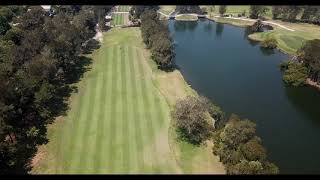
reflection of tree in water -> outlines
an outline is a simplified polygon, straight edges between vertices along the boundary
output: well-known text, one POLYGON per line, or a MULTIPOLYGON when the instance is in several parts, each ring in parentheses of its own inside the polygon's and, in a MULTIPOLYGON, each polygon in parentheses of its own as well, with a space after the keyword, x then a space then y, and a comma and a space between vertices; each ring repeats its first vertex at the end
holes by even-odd
POLYGON ((194 30, 198 23, 197 21, 174 21, 174 29, 179 32, 188 30, 192 30, 190 31, 194 30))
POLYGON ((204 27, 204 31, 207 32, 211 33, 212 31, 213 24, 209 21, 207 21, 206 23, 205 21, 204 27))
POLYGON ((217 37, 221 37, 224 29, 224 24, 220 23, 217 23, 216 26, 216 35, 217 37))
POLYGON ((267 48, 260 46, 260 49, 263 55, 268 56, 269 56, 273 54, 275 54, 275 53, 274 49, 267 48))
POLYGON ((196 27, 198 23, 197 21, 188 21, 186 22, 187 24, 188 30, 194 30, 196 27))
POLYGON ((180 31, 185 31, 187 27, 187 24, 185 22, 179 21, 174 21, 174 27, 175 31, 182 32, 180 31))
POLYGON ((309 120, 312 120, 320 126, 320 121, 318 121, 320 114, 319 108, 320 106, 320 95, 318 91, 311 87, 287 87, 286 85, 285 90, 285 94, 286 94, 289 101, 301 112, 306 116, 307 116, 309 120))

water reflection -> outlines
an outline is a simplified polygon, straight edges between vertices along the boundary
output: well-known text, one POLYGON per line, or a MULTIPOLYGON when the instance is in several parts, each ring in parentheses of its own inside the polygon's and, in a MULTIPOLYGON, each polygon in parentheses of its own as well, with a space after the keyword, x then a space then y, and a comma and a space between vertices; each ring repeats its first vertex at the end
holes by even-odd
POLYGON ((174 23, 174 27, 175 31, 182 32, 188 30, 193 31, 195 29, 197 25, 197 21, 176 21, 175 19, 174 23))
POLYGON ((273 49, 267 48, 260 46, 260 49, 263 55, 268 56, 275 54, 275 50, 273 49))
POLYGON ((224 24, 220 23, 217 23, 216 26, 216 35, 217 37, 221 37, 224 29, 224 24))

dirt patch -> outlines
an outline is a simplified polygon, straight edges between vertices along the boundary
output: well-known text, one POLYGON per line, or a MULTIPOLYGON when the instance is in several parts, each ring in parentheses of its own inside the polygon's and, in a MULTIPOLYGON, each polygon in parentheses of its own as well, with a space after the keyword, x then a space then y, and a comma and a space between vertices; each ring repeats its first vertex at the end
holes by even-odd
POLYGON ((38 147, 38 150, 36 154, 33 158, 31 162, 31 167, 36 167, 39 163, 39 162, 45 158, 47 153, 45 149, 44 145, 42 145, 38 147))
POLYGON ((320 85, 316 82, 313 81, 309 78, 307 78, 306 82, 307 84, 316 88, 319 90, 320 90, 320 85))

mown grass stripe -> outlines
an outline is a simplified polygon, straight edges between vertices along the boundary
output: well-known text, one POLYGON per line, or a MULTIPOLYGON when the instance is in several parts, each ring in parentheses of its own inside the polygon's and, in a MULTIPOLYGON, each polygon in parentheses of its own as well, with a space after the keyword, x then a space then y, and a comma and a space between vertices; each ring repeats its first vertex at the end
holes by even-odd
POLYGON ((122 88, 121 86, 122 94, 122 120, 123 142, 123 157, 122 161, 123 171, 124 173, 128 173, 129 171, 129 166, 131 162, 130 155, 130 140, 129 142, 130 136, 128 130, 128 125, 129 121, 128 116, 128 94, 126 76, 126 63, 125 54, 127 54, 127 48, 124 48, 127 46, 122 46, 121 57, 121 63, 120 61, 121 66, 121 70, 120 75, 121 73, 121 78, 122 88))
MULTIPOLYGON (((152 167, 153 171, 157 173, 161 172, 156 164, 158 161, 158 159, 156 155, 154 154, 157 154, 157 150, 155 147, 156 141, 155 132, 156 134, 156 129, 155 125, 153 121, 156 121, 157 119, 158 118, 152 115, 154 114, 150 112, 155 111, 156 111, 155 107, 153 105, 151 90, 145 92, 145 96, 143 96, 143 101, 146 107, 148 107, 148 109, 146 111, 147 120, 149 133, 150 135, 152 147, 151 148, 154 153, 152 157, 152 162, 153 160, 152 167)), ((138 61, 140 69, 141 75, 142 73, 144 77, 147 77, 148 76, 146 72, 145 68, 141 62, 143 57, 141 56, 141 52, 137 49, 136 48, 137 53, 138 61)), ((141 84, 141 88, 145 90, 148 89, 152 89, 152 88, 147 86, 147 82, 146 79, 144 79, 141 84)))
POLYGON ((113 53, 114 49, 114 45, 110 47, 106 48, 104 55, 103 53, 104 64, 103 66, 106 72, 105 74, 106 82, 106 93, 105 97, 103 97, 106 103, 105 104, 103 110, 104 114, 104 118, 103 123, 101 126, 103 126, 103 136, 100 142, 102 145, 102 149, 100 152, 100 171, 98 172, 103 173, 110 172, 110 169, 108 165, 110 154, 109 150, 108 152, 108 148, 110 145, 109 135, 110 129, 110 123, 109 123, 111 120, 109 114, 111 114, 110 108, 111 110, 112 105, 110 100, 112 96, 111 88, 112 78, 112 68, 113 70, 112 64, 113 66, 112 60, 114 55, 113 53))
MULTIPOLYGON (((101 160, 102 143, 101 143, 102 141, 104 129, 105 117, 105 113, 104 109, 102 109, 99 114, 98 117, 97 130, 97 134, 95 144, 95 151, 93 160, 94 162, 94 173, 100 172, 99 171, 101 167, 101 163, 102 159, 101 160)), ((102 76, 102 89, 101 89, 99 97, 100 97, 100 103, 97 105, 101 108, 105 108, 104 107, 106 103, 106 99, 104 98, 106 95, 106 78, 104 74, 102 76)))
POLYGON ((131 70, 130 63, 128 62, 132 61, 132 57, 130 56, 129 58, 129 50, 131 46, 131 44, 125 46, 125 52, 126 50, 125 57, 125 77, 127 79, 127 83, 126 88, 127 94, 128 116, 127 120, 128 126, 127 130, 128 132, 127 137, 126 137, 129 144, 128 149, 126 153, 128 153, 130 160, 128 164, 129 168, 127 172, 129 173, 133 173, 138 172, 138 161, 137 157, 138 157, 137 153, 136 142, 135 131, 134 127, 135 119, 132 104, 133 106, 133 99, 132 84, 130 80, 131 74, 131 70))
POLYGON ((84 124, 82 124, 82 126, 84 125, 83 131, 83 132, 80 133, 80 137, 82 137, 75 143, 77 143, 81 144, 80 149, 81 150, 79 156, 80 160, 78 164, 77 165, 77 169, 76 169, 78 173, 86 173, 88 169, 84 168, 87 162, 86 162, 88 157, 87 150, 88 139, 90 128, 92 124, 91 119, 92 121, 93 116, 93 112, 92 114, 93 108, 94 106, 93 105, 95 101, 94 96, 95 98, 96 91, 95 93, 97 83, 97 79, 95 78, 93 78, 92 80, 91 78, 92 84, 91 86, 92 90, 90 93, 90 100, 88 104, 85 105, 90 106, 86 108, 87 114, 84 124))
POLYGON ((116 102, 117 102, 116 94, 118 77, 117 72, 117 64, 119 64, 115 61, 117 60, 118 47, 115 47, 114 50, 114 55, 112 61, 113 66, 112 75, 112 89, 111 104, 110 123, 110 136, 109 134, 110 139, 109 154, 110 154, 109 163, 110 172, 113 173, 115 169, 116 151, 116 147, 115 149, 116 144, 115 143, 115 139, 118 138, 114 136, 118 135, 116 133, 116 127, 117 115, 116 110, 117 112, 117 106, 116 102))
MULTIPOLYGON (((138 49, 135 49, 137 62, 137 68, 140 75, 140 78, 142 78, 140 83, 140 87, 142 103, 142 107, 144 107, 144 112, 143 110, 144 118, 146 121, 146 122, 142 124, 145 125, 143 130, 148 133, 148 139, 146 143, 144 143, 148 145, 152 144, 154 136, 154 133, 152 127, 152 121, 150 111, 151 111, 150 107, 149 94, 147 89, 146 88, 145 83, 146 79, 145 75, 143 71, 143 67, 141 66, 139 53, 138 49)), ((155 162, 152 156, 153 153, 149 153, 149 161, 148 159, 151 168, 151 172, 153 172, 155 167, 155 162)))
POLYGON ((148 107, 145 108, 143 103, 142 96, 144 96, 143 91, 140 84, 142 83, 143 77, 139 68, 137 54, 136 55, 136 50, 133 50, 134 63, 134 67, 136 74, 135 76, 137 84, 137 95, 138 111, 140 124, 139 130, 141 134, 142 140, 142 145, 141 149, 139 153, 141 153, 143 158, 142 160, 143 162, 143 167, 142 172, 146 173, 150 173, 152 170, 152 166, 151 168, 152 163, 151 158, 151 152, 147 149, 150 142, 150 135, 147 130, 148 128, 145 115, 145 112, 148 107))
POLYGON ((117 47, 118 49, 117 58, 115 58, 116 62, 118 65, 116 69, 116 75, 117 75, 119 79, 116 83, 116 90, 115 94, 117 98, 117 99, 115 103, 117 107, 117 112, 116 110, 117 116, 116 125, 115 127, 117 132, 115 138, 115 148, 116 150, 114 155, 115 157, 114 169, 113 173, 121 173, 123 168, 122 164, 123 148, 123 134, 122 129, 123 121, 122 123, 123 112, 122 110, 123 106, 121 102, 123 97, 121 83, 122 79, 121 72, 121 60, 122 48, 122 44, 117 47))
POLYGON ((129 61, 130 66, 129 71, 130 77, 130 81, 132 85, 132 97, 133 101, 132 108, 134 116, 133 115, 134 118, 130 121, 133 121, 134 127, 130 127, 132 128, 134 132, 134 136, 136 141, 136 145, 137 157, 136 155, 137 163, 137 167, 138 171, 136 172, 142 172, 143 166, 143 158, 142 153, 139 152, 139 150, 142 151, 143 149, 143 142, 142 138, 143 138, 141 131, 141 126, 140 121, 141 123, 141 119, 139 116, 138 99, 138 95, 136 81, 137 81, 134 63, 135 60, 136 62, 136 59, 132 52, 133 47, 131 45, 128 50, 128 55, 131 59, 129 61))
MULTIPOLYGON (((79 97, 84 100, 80 102, 83 104, 80 110, 80 113, 78 113, 77 119, 79 119, 77 124, 77 128, 74 130, 73 131, 74 133, 72 137, 73 148, 71 149, 65 149, 69 152, 65 153, 65 154, 69 156, 68 161, 70 164, 62 171, 65 171, 69 173, 74 173, 76 169, 76 163, 79 159, 80 161, 80 156, 81 148, 79 148, 82 144, 80 141, 81 137, 80 135, 82 127, 83 122, 87 121, 86 120, 87 112, 87 108, 86 103, 87 105, 90 101, 90 95, 93 90, 90 87, 92 83, 89 78, 89 80, 85 82, 85 87, 87 90, 85 94, 87 95, 79 97)), ((71 120, 74 121, 74 119, 71 120)), ((61 146, 64 147, 66 146, 61 146)))
POLYGON ((90 128, 87 137, 86 135, 87 140, 85 142, 87 149, 87 154, 86 163, 84 164, 88 172, 91 173, 94 171, 93 166, 94 168, 95 160, 97 159, 94 158, 96 153, 96 140, 98 136, 99 131, 98 126, 99 128, 98 120, 99 122, 99 117, 101 106, 99 106, 100 99, 103 81, 103 72, 98 72, 97 77, 97 83, 95 88, 95 92, 94 103, 92 104, 94 107, 92 111, 91 125, 88 127, 90 128))

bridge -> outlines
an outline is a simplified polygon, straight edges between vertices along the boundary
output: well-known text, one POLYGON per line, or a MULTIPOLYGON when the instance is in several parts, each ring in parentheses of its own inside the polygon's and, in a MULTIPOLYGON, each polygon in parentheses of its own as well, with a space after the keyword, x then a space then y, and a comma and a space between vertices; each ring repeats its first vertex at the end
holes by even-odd
POLYGON ((169 19, 176 19, 174 18, 179 17, 185 15, 195 16, 199 18, 207 18, 207 15, 198 14, 194 13, 178 14, 178 12, 174 11, 173 11, 168 15, 163 13, 159 11, 157 11, 158 13, 168 18, 169 19))

